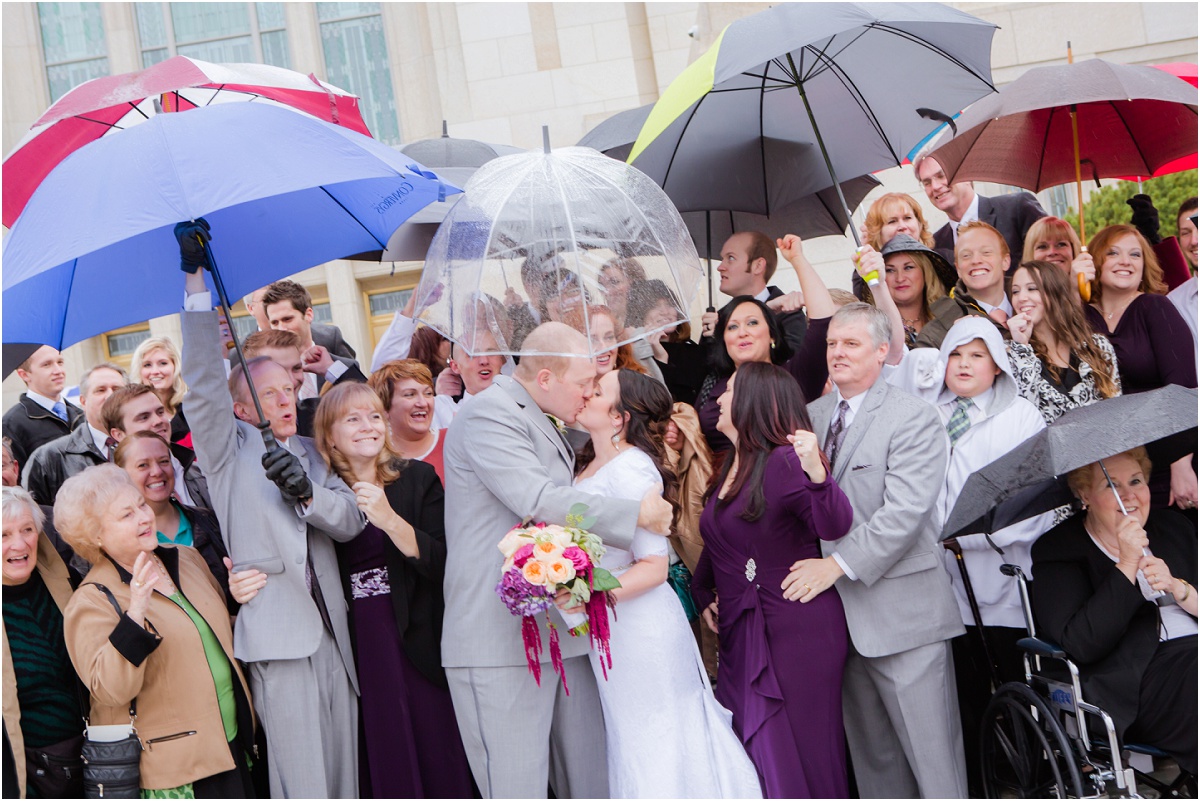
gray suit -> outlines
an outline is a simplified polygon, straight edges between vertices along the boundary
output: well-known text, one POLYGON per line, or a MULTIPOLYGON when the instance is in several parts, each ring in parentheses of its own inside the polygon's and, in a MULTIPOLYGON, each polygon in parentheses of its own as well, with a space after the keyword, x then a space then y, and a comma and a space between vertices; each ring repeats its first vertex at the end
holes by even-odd
POLYGON ((583 501, 597 521, 592 531, 617 547, 629 548, 639 513, 639 503, 589 495, 572 489, 574 454, 522 385, 502 375, 487 389, 463 404, 448 432, 445 447, 447 561, 444 587, 446 610, 441 650, 459 725, 475 779, 484 797, 545 797, 548 778, 558 797, 608 797, 602 711, 587 654, 588 639, 569 637, 556 610, 550 613, 559 629, 571 696, 564 695, 548 662, 548 632, 543 630, 543 669, 540 689, 527 671, 519 618, 510 614, 494 592, 504 558, 496 546, 507 531, 527 517, 540 522, 564 522, 569 507, 583 501))
POLYGON ((199 458, 205 466, 214 506, 235 571, 255 568, 269 575, 265 586, 240 610, 234 632, 235 656, 249 664, 255 704, 267 734, 273 797, 357 797, 357 684, 344 599, 333 542, 353 539, 365 526, 351 490, 327 468, 310 439, 293 436, 286 446, 299 457, 315 488, 312 502, 305 512, 285 502, 275 484, 266 478, 260 459, 265 451, 259 430, 235 418, 220 354, 216 312, 184 312, 181 316, 183 335, 183 375, 189 386, 188 417, 199 458), (306 583, 306 559, 310 559, 326 605, 332 633, 327 629, 306 583))
MULTIPOLYGON (((854 526, 843 539, 822 545, 827 554, 836 552, 858 579, 840 578, 835 585, 843 602, 852 646, 847 660, 844 688, 845 725, 861 797, 966 797, 966 785, 962 738, 948 640, 964 632, 942 559, 932 518, 938 492, 945 479, 948 441, 934 407, 878 379, 866 394, 837 453, 832 475, 854 507, 854 526)), ((838 399, 832 392, 808 406, 815 430, 823 447, 838 399)))

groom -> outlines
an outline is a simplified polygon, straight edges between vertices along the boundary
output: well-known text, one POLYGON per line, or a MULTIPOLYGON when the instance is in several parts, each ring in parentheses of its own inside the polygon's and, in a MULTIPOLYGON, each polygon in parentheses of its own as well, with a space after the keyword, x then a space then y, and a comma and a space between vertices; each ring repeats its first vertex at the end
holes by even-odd
MULTIPOLYGON (((496 546, 507 531, 523 520, 563 524, 570 506, 582 501, 597 520, 591 531, 618 548, 629 548, 637 525, 666 535, 671 521, 671 506, 652 491, 640 502, 604 498, 572 489, 574 453, 552 419, 571 424, 594 390, 595 372, 584 335, 561 323, 548 322, 533 330, 522 343, 525 351, 575 354, 571 356, 523 356, 511 379, 500 377, 461 409, 449 430, 445 446, 447 562, 445 576, 445 619, 441 649, 459 728, 477 785, 485 798, 545 798, 549 781, 557 797, 609 797, 603 717, 594 676, 587 655, 589 639, 569 637, 556 609, 550 612, 560 634, 569 698, 549 665, 543 664, 540 688, 528 671, 519 618, 510 614, 495 592, 504 557, 496 546)), ((550 659, 546 642, 542 662, 550 659)))

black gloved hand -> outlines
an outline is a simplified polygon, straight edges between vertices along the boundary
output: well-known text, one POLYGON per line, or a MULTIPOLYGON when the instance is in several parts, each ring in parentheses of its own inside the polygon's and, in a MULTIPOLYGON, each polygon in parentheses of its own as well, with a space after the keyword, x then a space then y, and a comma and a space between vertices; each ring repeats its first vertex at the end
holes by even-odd
POLYGON ((262 463, 267 477, 277 485, 285 501, 292 505, 311 499, 313 495, 313 486, 298 458, 292 453, 277 443, 262 456, 262 463))
POLYGON ((181 260, 181 268, 184 272, 192 274, 201 268, 211 271, 212 265, 208 255, 207 247, 201 244, 201 239, 205 244, 211 240, 210 227, 206 220, 202 217, 193 221, 180 223, 175 226, 174 233, 179 243, 181 260))
POLYGON ((1137 194, 1126 201, 1132 210, 1131 222, 1152 246, 1160 243, 1162 238, 1159 232, 1160 225, 1159 212, 1154 206, 1151 197, 1145 194, 1137 194))

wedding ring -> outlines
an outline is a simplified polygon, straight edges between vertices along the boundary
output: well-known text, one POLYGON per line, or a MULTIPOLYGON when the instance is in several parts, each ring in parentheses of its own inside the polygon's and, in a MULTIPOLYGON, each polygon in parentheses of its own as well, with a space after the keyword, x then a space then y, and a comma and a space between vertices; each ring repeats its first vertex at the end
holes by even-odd
POLYGON ((811 587, 806 583, 802 585, 804 587, 806 591, 811 591, 811 587))
POLYGON ((135 586, 139 588, 143 586, 144 584, 143 582, 139 580, 135 580, 135 586))

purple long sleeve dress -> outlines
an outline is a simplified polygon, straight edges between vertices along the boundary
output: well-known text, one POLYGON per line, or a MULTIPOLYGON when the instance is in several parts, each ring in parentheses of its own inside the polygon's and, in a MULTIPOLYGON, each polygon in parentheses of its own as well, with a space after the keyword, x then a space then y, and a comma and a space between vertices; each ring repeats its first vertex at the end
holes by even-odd
POLYGON ((766 507, 758 521, 746 522, 739 515, 745 505, 745 490, 722 506, 713 495, 700 518, 705 545, 693 581, 693 592, 702 608, 719 596, 720 672, 716 698, 732 712, 734 725, 758 771, 766 798, 846 798, 848 793, 842 713, 842 673, 847 651, 848 636, 842 603, 832 587, 807 604, 784 600, 781 584, 796 560, 821 557, 819 539, 836 540, 850 531, 853 512, 849 501, 830 476, 820 486, 808 480, 792 447, 779 447, 769 456, 762 482, 766 507))

